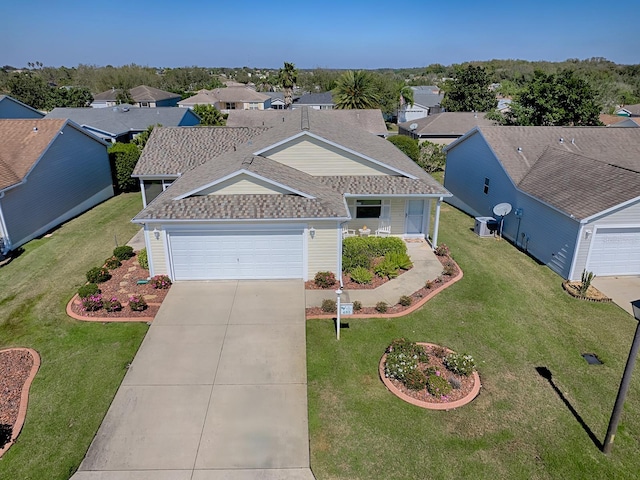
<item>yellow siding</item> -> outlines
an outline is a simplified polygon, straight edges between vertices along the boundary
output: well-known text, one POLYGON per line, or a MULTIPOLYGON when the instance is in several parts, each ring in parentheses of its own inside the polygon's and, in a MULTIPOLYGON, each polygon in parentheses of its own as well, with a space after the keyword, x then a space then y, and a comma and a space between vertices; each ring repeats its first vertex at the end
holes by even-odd
POLYGON ((351 175, 390 175, 395 173, 387 169, 332 146, 310 137, 301 137, 278 147, 266 153, 269 158, 314 176, 351 175))
POLYGON ((396 235, 405 234, 405 199, 391 199, 391 205, 390 209, 391 213, 391 234, 396 235))
POLYGON ((263 181, 251 177, 247 175, 240 175, 227 180, 199 193, 199 195, 214 195, 237 194, 276 194, 291 193, 288 191, 263 181))
POLYGON ((166 236, 165 232, 160 225, 147 224, 147 230, 149 248, 147 253, 150 266, 153 263, 154 268, 153 275, 165 274, 169 274, 166 259, 165 250, 166 236), (158 241, 153 233, 154 228, 156 228, 161 232, 158 241))
POLYGON ((338 261, 337 257, 338 249, 338 236, 336 223, 332 222, 328 224, 309 224, 316 229, 314 238, 308 237, 308 276, 311 280, 318 271, 330 271, 337 275, 336 269, 338 261))

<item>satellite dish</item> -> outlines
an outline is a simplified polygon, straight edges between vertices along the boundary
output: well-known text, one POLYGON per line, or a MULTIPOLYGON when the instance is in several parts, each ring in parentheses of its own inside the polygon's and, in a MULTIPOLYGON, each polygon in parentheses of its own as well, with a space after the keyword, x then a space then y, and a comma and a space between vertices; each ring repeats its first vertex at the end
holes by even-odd
POLYGON ((416 123, 412 123, 411 125, 410 123, 409 129, 413 131, 417 129, 418 128, 418 124, 416 123))
POLYGON ((507 203, 498 203, 493 209, 493 211, 494 215, 503 217, 503 216, 507 215, 511 212, 512 208, 511 204, 507 203))

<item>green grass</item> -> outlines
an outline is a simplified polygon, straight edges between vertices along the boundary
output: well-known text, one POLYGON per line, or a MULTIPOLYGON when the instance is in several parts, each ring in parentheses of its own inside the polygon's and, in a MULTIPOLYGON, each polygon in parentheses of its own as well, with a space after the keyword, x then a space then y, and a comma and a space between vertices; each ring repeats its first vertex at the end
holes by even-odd
POLYGON ((0 270, 0 348, 16 346, 35 348, 40 354, 42 365, 32 385, 25 425, 17 441, 0 461, 0 479, 68 479, 81 462, 113 398, 117 389, 147 330, 146 324, 106 324, 75 321, 65 314, 66 303, 85 281, 86 270, 99 265, 112 254, 115 243, 124 244, 134 235, 138 228, 129 221, 142 207, 140 193, 119 195, 61 226, 51 237, 33 240, 24 246, 24 252, 0 270))
POLYGON ((571 298, 562 291, 561 278, 505 241, 480 238, 472 233, 473 219, 449 206, 443 204, 439 242, 448 244, 465 277, 427 303, 423 308, 406 317, 395 319, 350 320, 337 343, 331 320, 307 321, 307 348, 311 466, 318 479, 510 478, 519 479, 635 478, 640 467, 640 370, 636 370, 611 456, 605 457, 551 385, 536 372, 536 367, 548 367, 560 392, 601 443, 604 436, 637 322, 614 304, 595 304, 571 298), (463 408, 449 412, 429 411, 407 404, 388 392, 377 375, 378 362, 388 344, 397 337, 443 344, 461 353, 471 353, 478 364, 483 387, 478 399, 463 408), (594 351, 604 362, 603 366, 588 366, 579 354, 594 351))

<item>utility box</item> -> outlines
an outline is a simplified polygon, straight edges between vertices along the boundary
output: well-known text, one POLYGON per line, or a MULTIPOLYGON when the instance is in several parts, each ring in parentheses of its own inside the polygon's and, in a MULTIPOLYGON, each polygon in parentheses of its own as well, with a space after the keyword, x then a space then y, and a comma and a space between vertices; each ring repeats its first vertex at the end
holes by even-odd
POLYGON ((475 220, 474 231, 478 236, 483 237, 492 237, 495 230, 495 226, 498 222, 492 217, 476 217, 475 220))

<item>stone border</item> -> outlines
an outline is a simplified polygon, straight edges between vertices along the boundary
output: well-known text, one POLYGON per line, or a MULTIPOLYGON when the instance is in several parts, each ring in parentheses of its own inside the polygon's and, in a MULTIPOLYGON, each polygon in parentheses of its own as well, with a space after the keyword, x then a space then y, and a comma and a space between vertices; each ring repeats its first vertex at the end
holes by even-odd
MULTIPOLYGON (((155 317, 97 317, 80 315, 73 312, 72 307, 73 303, 80 298, 77 293, 76 293, 67 304, 66 311, 67 315, 77 320, 83 321, 107 323, 108 322, 143 322, 147 323, 153 321, 155 317)), ((162 303, 148 303, 149 306, 160 306, 162 303)))
POLYGON ((37 373, 41 363, 40 356, 37 351, 30 348, 8 348, 0 350, 1 351, 26 351, 33 357, 33 364, 31 371, 22 388, 20 403, 17 419, 12 428, 12 433, 10 441, 0 449, 0 458, 15 442, 24 424, 26 417, 29 394, 30 387, 37 373))
MULTIPOLYGON (((583 296, 579 294, 577 294, 570 288, 567 286, 571 283, 568 279, 562 282, 562 286, 565 292, 574 298, 581 300, 584 300, 592 302, 601 303, 608 303, 612 302, 612 299, 607 297, 601 298, 591 298, 587 296, 583 296)), ((596 287, 591 286, 592 289, 596 287)))
MULTIPOLYGON (((424 305, 429 300, 442 291, 462 279, 463 275, 463 272, 459 265, 452 259, 458 270, 458 274, 450 280, 432 291, 427 295, 401 312, 386 314, 365 314, 341 315, 341 318, 350 319, 383 318, 396 318, 408 315, 424 305)), ((328 314, 326 315, 312 315, 306 316, 306 320, 313 319, 336 319, 336 314, 328 314)))
MULTIPOLYGON (((401 399, 413 405, 423 408, 433 410, 451 410, 466 405, 475 399, 479 394, 481 387, 481 383, 479 375, 477 371, 473 371, 474 385, 472 390, 467 396, 455 401, 447 403, 434 403, 421 401, 409 396, 397 389, 389 379, 385 375, 385 371, 384 367, 387 354, 385 353, 382 357, 379 364, 379 376, 389 391, 401 399)), ((415 342, 419 345, 428 346, 438 346, 440 345, 422 342, 415 342)), ((450 354, 455 352, 444 346, 450 354)))

